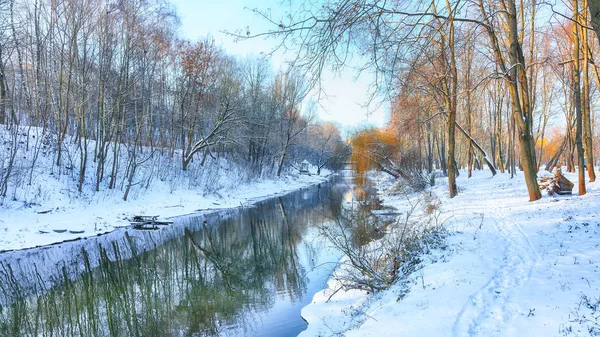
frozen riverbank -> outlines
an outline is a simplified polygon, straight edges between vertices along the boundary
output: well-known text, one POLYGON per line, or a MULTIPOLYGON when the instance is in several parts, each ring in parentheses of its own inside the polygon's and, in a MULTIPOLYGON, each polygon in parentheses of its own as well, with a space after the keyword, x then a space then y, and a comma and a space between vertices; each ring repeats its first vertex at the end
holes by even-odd
POLYGON ((84 193, 78 194, 72 191, 66 191, 51 180, 47 180, 40 191, 43 202, 6 201, 0 208, 0 251, 28 248, 110 232, 116 228, 129 225, 129 219, 134 215, 158 215, 163 218, 193 213, 198 210, 217 209, 244 206, 263 199, 315 184, 326 180, 327 176, 305 175, 289 175, 279 179, 257 180, 234 185, 208 194, 192 189, 181 188, 173 189, 172 185, 157 182, 149 189, 140 190, 135 197, 123 202, 121 190, 107 190, 97 193, 84 193))
MULTIPOLYGON (((439 197, 449 233, 447 249, 435 251, 423 257, 419 270, 410 276, 407 283, 397 283, 385 291, 373 295, 361 290, 339 291, 331 296, 338 287, 335 280, 329 280, 329 288, 315 295, 311 304, 303 309, 302 316, 309 321, 309 327, 301 336, 584 336, 599 334, 598 316, 600 285, 598 274, 600 270, 600 216, 597 211, 600 205, 599 183, 588 183, 588 194, 581 196, 575 195, 555 197, 546 195, 539 201, 529 203, 522 175, 512 179, 507 173, 491 178, 489 172, 481 171, 468 180, 464 171, 458 179, 460 194, 451 200, 447 196, 447 188, 444 179, 439 179, 431 192, 439 197)), ((385 204, 402 208, 405 198, 384 195, 385 204)), ((571 181, 576 181, 576 174, 566 174, 571 181)), ((386 182, 381 180, 380 185, 385 195, 386 182)))

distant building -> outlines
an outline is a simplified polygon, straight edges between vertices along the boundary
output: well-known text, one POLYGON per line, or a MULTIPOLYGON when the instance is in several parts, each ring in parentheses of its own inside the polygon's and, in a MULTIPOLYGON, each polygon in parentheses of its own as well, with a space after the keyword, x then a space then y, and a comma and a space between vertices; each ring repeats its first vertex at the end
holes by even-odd
POLYGON ((310 162, 308 162, 305 158, 300 164, 300 168, 299 170, 300 174, 309 174, 309 168, 310 162))

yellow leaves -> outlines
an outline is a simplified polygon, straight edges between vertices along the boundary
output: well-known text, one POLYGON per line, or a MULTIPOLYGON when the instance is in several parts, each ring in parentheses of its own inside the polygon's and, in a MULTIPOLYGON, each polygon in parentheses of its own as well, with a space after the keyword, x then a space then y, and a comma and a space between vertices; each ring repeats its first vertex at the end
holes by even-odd
POLYGON ((369 170, 386 158, 393 160, 398 156, 400 149, 400 144, 394 132, 389 129, 368 129, 360 132, 351 138, 351 146, 352 150, 351 155, 352 161, 355 165, 355 170, 359 173, 363 173, 369 170))
POLYGON ((559 149, 562 143, 564 136, 563 130, 559 127, 555 127, 547 134, 543 140, 539 138, 536 143, 536 147, 538 154, 543 148, 542 157, 542 162, 547 162, 559 149))

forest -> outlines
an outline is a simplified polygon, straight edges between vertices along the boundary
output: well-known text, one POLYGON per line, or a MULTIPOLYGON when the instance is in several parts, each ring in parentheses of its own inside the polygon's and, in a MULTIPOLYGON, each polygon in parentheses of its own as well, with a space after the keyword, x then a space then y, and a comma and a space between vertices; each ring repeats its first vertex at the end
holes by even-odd
POLYGON ((551 1, 481 0, 457 0, 435 1, 412 0, 404 1, 326 1, 322 4, 299 6, 287 16, 277 18, 257 8, 256 13, 274 25, 272 30, 254 36, 272 36, 290 42, 290 49, 297 53, 296 64, 318 75, 328 68, 335 71, 349 67, 374 74, 373 97, 385 97, 390 107, 390 118, 386 127, 362 130, 353 136, 352 155, 360 170, 377 168, 397 177, 408 177, 438 170, 448 177, 449 196, 454 197, 459 191, 455 181, 460 169, 465 168, 469 177, 474 169, 489 168, 493 176, 497 171, 524 174, 530 201, 541 199, 537 178, 538 170, 566 166, 570 172, 585 166, 588 170, 578 170, 579 195, 586 194, 585 181, 595 181, 594 164, 599 155, 592 145, 597 137, 594 109, 600 78, 594 59, 598 54, 598 33, 600 26, 600 2, 593 0, 551 1))
POLYGON ((378 169, 397 177, 427 176, 436 171, 447 177, 450 197, 458 194, 456 178, 463 167, 469 176, 474 169, 524 174, 530 201, 541 198, 537 177, 538 170, 565 166, 571 173, 578 169, 578 192, 585 195, 585 181, 595 181, 597 128, 594 111, 600 78, 594 59, 599 51, 600 4, 592 0, 577 0, 548 2, 504 0, 408 1, 327 1, 315 6, 299 3, 280 18, 263 9, 248 9, 274 25, 270 32, 228 34, 243 40, 261 37, 279 39, 285 52, 294 56, 291 66, 275 71, 266 58, 230 56, 209 37, 199 41, 188 41, 178 36, 179 20, 173 5, 160 0, 102 1, 1 0, 0 5, 0 132, 5 150, 0 153, 0 194, 4 197, 22 185, 30 184, 40 156, 53 159, 53 173, 71 175, 78 191, 120 188, 126 200, 131 186, 150 185, 152 177, 139 177, 139 168, 159 166, 172 174, 184 174, 224 160, 241 167, 247 177, 279 176, 306 158, 319 168, 339 169, 350 151, 336 124, 317 120, 318 104, 306 98, 326 69, 337 71, 349 67, 374 74, 373 97, 389 108, 389 121, 384 128, 360 128, 351 135, 352 160, 359 170, 378 169))
POLYGON ((295 170, 299 162, 307 160, 320 170, 324 167, 336 169, 348 154, 347 147, 334 123, 318 121, 316 114, 316 104, 306 99, 310 89, 304 77, 293 69, 273 69, 269 60, 258 56, 240 57, 228 54, 209 37, 199 41, 187 41, 178 35, 179 20, 174 5, 162 0, 103 1, 93 0, 40 0, 28 1, 0 0, 0 140, 4 149, 0 152, 0 196, 16 199, 19 190, 40 176, 40 167, 52 171, 44 174, 68 176, 78 191, 88 190, 121 189, 125 201, 134 186, 150 187, 154 178, 163 180, 184 176, 193 187, 198 172, 212 166, 237 167, 244 179, 280 176, 286 170, 295 170))

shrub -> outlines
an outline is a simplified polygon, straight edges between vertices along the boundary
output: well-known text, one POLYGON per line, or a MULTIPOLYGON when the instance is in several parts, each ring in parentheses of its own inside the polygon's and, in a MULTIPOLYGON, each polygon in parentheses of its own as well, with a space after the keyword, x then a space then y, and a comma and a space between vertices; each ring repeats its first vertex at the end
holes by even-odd
POLYGON ((321 233, 345 255, 340 262, 343 267, 337 270, 335 276, 345 289, 363 289, 373 293, 386 289, 394 283, 407 277, 416 270, 421 261, 420 257, 431 249, 443 246, 446 232, 440 217, 441 213, 437 199, 430 196, 422 195, 415 201, 407 200, 411 207, 405 214, 398 216, 394 222, 387 224, 378 221, 376 217, 360 208, 347 209, 328 226, 321 227, 321 233))

